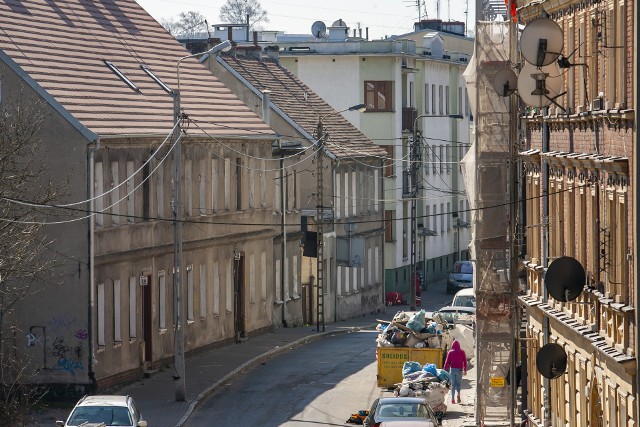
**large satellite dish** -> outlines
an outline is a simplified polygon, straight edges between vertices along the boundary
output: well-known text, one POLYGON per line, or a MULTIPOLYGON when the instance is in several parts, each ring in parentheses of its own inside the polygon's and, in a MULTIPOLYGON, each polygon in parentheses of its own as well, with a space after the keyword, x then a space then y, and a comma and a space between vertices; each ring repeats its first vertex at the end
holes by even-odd
POLYGON ((562 52, 564 42, 562 29, 556 22, 548 18, 541 18, 528 23, 523 30, 520 39, 520 49, 526 61, 538 67, 548 65, 555 61, 562 52))
POLYGON ((579 261, 571 257, 564 256, 556 259, 549 265, 544 277, 544 284, 550 295, 555 299, 562 302, 567 302, 576 299, 582 291, 586 282, 586 275, 585 270, 579 261))
POLYGON ((563 375, 566 369, 567 363, 567 356, 562 346, 555 343, 550 343, 543 346, 538 352, 536 358, 536 365, 538 370, 543 377, 550 379, 554 379, 563 375))
POLYGON ((326 35, 326 25, 321 21, 315 21, 312 25, 312 35, 317 38, 324 38, 326 35))
POLYGON ((510 95, 516 91, 518 82, 518 78, 515 73, 511 68, 505 68, 497 73, 494 77, 493 82, 493 87, 496 92, 501 96, 505 97, 510 95))
POLYGON ((533 107, 544 107, 553 103, 558 105, 554 100, 561 95, 560 91, 562 87, 562 75, 558 64, 554 62, 546 66, 538 67, 526 62, 525 63, 518 77, 518 93, 526 105, 533 107))

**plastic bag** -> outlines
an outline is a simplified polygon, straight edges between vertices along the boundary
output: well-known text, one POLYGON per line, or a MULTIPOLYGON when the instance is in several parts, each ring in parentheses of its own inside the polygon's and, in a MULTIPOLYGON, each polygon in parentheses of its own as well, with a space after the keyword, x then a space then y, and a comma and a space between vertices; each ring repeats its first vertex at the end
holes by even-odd
POLYGON ((420 310, 420 311, 414 314, 408 321, 406 326, 414 331, 419 332, 425 327, 425 316, 426 314, 424 310, 420 310))
POLYGON ((421 370, 422 369, 422 365, 420 363, 412 361, 408 361, 404 363, 402 371, 403 378, 407 375, 413 372, 417 372, 421 370))
POLYGON ((438 375, 436 365, 432 363, 427 363, 422 369, 422 370, 430 373, 437 377, 438 375))
POLYGON ((451 382, 451 377, 449 373, 445 370, 441 369, 437 369, 437 378, 441 381, 447 381, 451 382))

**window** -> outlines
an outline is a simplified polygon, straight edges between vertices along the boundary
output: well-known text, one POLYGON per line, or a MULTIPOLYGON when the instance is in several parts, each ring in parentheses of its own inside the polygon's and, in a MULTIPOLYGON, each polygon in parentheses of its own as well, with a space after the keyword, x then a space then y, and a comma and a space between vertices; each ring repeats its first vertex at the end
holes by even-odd
POLYGON ((260 183, 260 206, 262 207, 266 207, 266 194, 267 184, 265 179, 266 169, 266 162, 263 158, 260 161, 260 178, 261 176, 260 183))
POLYGON ((349 199, 349 173, 345 171, 344 176, 344 216, 346 219, 349 215, 349 206, 350 208, 349 199))
POLYGON ((357 173, 352 171, 351 176, 351 182, 352 186, 351 199, 352 211, 352 215, 355 216, 357 215, 357 186, 358 182, 357 173))
POLYGON ((390 210, 385 210, 385 242, 392 242, 394 241, 393 237, 394 231, 394 223, 393 219, 394 215, 393 216, 394 211, 390 210))
POLYGON ((206 213, 206 174, 205 159, 200 159, 198 165, 199 169, 198 182, 198 200, 199 200, 198 204, 199 214, 204 216, 206 213))
POLYGON ((193 266, 189 264, 186 268, 187 272, 187 321, 194 321, 194 287, 193 266))
POLYGON ((248 206, 251 210, 255 207, 255 170, 252 164, 255 161, 252 159, 248 159, 249 166, 248 169, 248 206))
POLYGON ((127 212, 128 222, 131 223, 135 222, 135 197, 134 166, 134 161, 127 161, 126 168, 127 179, 126 184, 126 206, 127 212))
POLYGON ((436 86, 437 85, 433 84, 431 86, 431 113, 434 114, 436 113, 436 86))
POLYGON ((365 102, 367 107, 367 112, 376 111, 392 111, 392 81, 364 81, 365 102))
POLYGON ((94 187, 95 197, 94 208, 96 212, 95 219, 96 226, 100 227, 103 226, 104 217, 101 212, 104 210, 104 198, 100 196, 104 193, 103 167, 102 162, 96 162, 95 165, 94 176, 94 187))
POLYGON ((275 300, 279 302, 283 301, 281 294, 282 275, 281 270, 281 261, 279 258, 275 263, 275 278, 274 282, 275 286, 275 300))
POLYGON ((220 285, 219 268, 219 264, 217 260, 213 264, 213 272, 212 270, 213 278, 213 293, 212 297, 213 301, 213 315, 219 315, 220 311, 220 285))
POLYGON ((97 334, 98 346, 105 346, 105 293, 104 284, 102 283, 97 286, 96 304, 97 306, 97 325, 98 327, 97 334))
POLYGON ((445 88, 445 114, 447 114, 447 116, 450 112, 450 87, 447 85, 445 88))
POLYGON ((207 315, 207 278, 206 265, 201 262, 199 271, 200 275, 199 285, 200 287, 200 315, 201 319, 206 319, 207 315))
POLYGON ((266 253, 262 251, 261 258, 261 297, 263 301, 266 301, 267 297, 267 279, 266 274, 267 270, 266 253))
POLYGON ((219 188, 219 159, 213 158, 211 161, 211 210, 213 214, 219 207, 218 194, 220 193, 219 188))
POLYGON ((115 162, 111 162, 111 204, 111 219, 112 225, 116 225, 120 223, 120 193, 119 168, 119 164, 116 160, 115 162))
POLYGON ((379 190, 379 172, 376 168, 376 170, 374 170, 374 182, 373 189, 374 193, 373 198, 374 202, 373 203, 375 213, 379 211, 379 196, 378 198, 379 190))
POLYGON ((231 196, 231 162, 230 158, 225 158, 224 161, 224 209, 229 211, 230 207, 231 201, 230 202, 231 196))
POLYGON ((137 279, 135 276, 129 278, 129 335, 131 339, 137 337, 137 279))
POLYGON ((164 217, 164 191, 165 187, 164 180, 164 169, 160 166, 156 171, 156 193, 157 211, 157 215, 160 219, 164 217))
POLYGON ((387 146, 382 146, 382 147, 387 153, 387 158, 385 161, 385 168, 384 173, 385 173, 384 177, 391 177, 395 175, 394 170, 394 147, 391 145, 387 146))
POLYGON ((380 264, 379 266, 380 260, 380 251, 378 246, 377 245, 374 249, 374 261, 375 275, 375 279, 377 284, 381 283, 380 280, 380 264))
POLYGON ((439 114, 444 114, 443 105, 444 104, 443 87, 444 86, 440 85, 438 87, 438 98, 439 114))
POLYGON ((161 271, 159 274, 159 302, 158 306, 159 314, 159 329, 164 330, 167 328, 166 321, 166 280, 165 271, 161 271))
POLYGON ((447 202, 446 221, 447 231, 451 230, 451 219, 452 215, 451 210, 451 203, 449 202, 447 202))
POLYGON ((249 303, 254 304, 256 300, 256 281, 255 254, 249 254, 249 303))
POLYGON ((336 190, 335 197, 335 214, 338 219, 342 216, 341 213, 341 174, 336 172, 335 177, 335 186, 336 190))
POLYGON ((228 259, 227 263, 225 270, 225 283, 226 305, 225 310, 230 313, 233 311, 233 296, 234 292, 233 273, 233 259, 228 259))
POLYGON ((113 287, 113 307, 114 325, 113 323, 114 331, 114 342, 118 343, 122 341, 121 334, 121 284, 120 280, 114 280, 113 287))
POLYGON ((451 172, 452 157, 451 156, 451 148, 448 144, 445 147, 445 157, 444 162, 445 160, 445 166, 447 174, 450 174, 451 172))
POLYGON ((439 170, 441 174, 444 172, 444 166, 445 162, 444 153, 444 146, 442 145, 440 145, 438 149, 439 154, 438 157, 439 165, 439 170))
POLYGON ((236 169, 236 210, 242 210, 242 184, 243 186, 242 179, 242 158, 236 158, 236 165, 235 163, 236 169))
POLYGON ((425 106, 424 104, 425 113, 429 113, 430 111, 430 105, 429 88, 429 84, 425 84, 425 93, 424 91, 425 106))
POLYGON ((463 94, 462 89, 460 86, 458 89, 458 99, 457 114, 458 114, 462 115, 464 110, 463 109, 463 94))
POLYGON ((440 229, 443 234, 446 230, 445 229, 445 218, 446 214, 444 208, 444 203, 441 203, 440 206, 440 213, 441 211, 440 218, 440 229))
POLYGON ((185 160, 184 169, 184 184, 185 198, 183 201, 186 205, 185 209, 187 217, 193 217, 193 164, 191 160, 185 160))
POLYGON ((337 266, 337 272, 336 279, 337 277, 336 284, 336 291, 338 296, 342 295, 342 271, 343 267, 341 266, 337 266))

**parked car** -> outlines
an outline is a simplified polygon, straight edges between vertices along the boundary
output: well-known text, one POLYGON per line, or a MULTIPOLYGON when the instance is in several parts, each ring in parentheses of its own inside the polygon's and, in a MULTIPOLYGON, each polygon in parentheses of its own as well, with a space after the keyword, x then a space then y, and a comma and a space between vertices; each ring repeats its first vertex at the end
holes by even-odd
POLYGON ((452 294, 461 289, 473 287, 473 263, 470 261, 456 261, 453 266, 451 271, 448 274, 447 283, 447 287, 446 289, 448 294, 452 294))
POLYGON ((476 302, 475 291, 471 288, 466 288, 461 290, 456 293, 450 306, 457 307, 471 307, 476 308, 476 302))
POLYGON ((423 423, 414 425, 434 427, 439 424, 433 413, 424 399, 415 397, 389 397, 387 398, 379 398, 374 401, 368 415, 362 424, 366 427, 380 427, 386 425, 407 425, 400 422, 410 422, 423 423), (396 422, 401 424, 394 424, 396 422))
POLYGON ((475 317, 476 311, 475 307, 451 306, 445 306, 433 313, 433 317, 440 316, 451 328, 456 324, 460 324, 472 326, 475 322, 475 317))
POLYGON ((112 395, 97 395, 93 396, 86 396, 79 400, 66 421, 56 421, 56 426, 60 427, 75 426, 95 426, 141 427, 147 427, 147 422, 142 419, 141 415, 136 406, 132 397, 128 396, 112 395))

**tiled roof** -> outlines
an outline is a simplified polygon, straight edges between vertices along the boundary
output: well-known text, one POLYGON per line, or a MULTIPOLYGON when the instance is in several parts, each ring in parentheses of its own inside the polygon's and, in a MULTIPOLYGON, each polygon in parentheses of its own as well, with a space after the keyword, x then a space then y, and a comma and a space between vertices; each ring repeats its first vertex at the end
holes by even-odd
MULTIPOLYGON (((173 98, 140 67, 145 65, 172 90, 177 88, 177 61, 189 54, 167 31, 133 0, 0 0, 0 50, 22 69, 84 126, 98 135, 166 135, 173 125, 173 98), (105 60, 113 63, 139 90, 132 89, 107 66, 105 60)), ((273 131, 195 58, 187 58, 180 63, 181 108, 209 134, 216 135, 263 136, 272 135, 273 131)), ((203 134, 193 122, 189 128, 189 134, 203 134)))
POLYGON ((374 143, 358 129, 334 109, 293 74, 274 60, 264 58, 260 60, 230 53, 221 55, 222 59, 254 87, 259 90, 270 90, 269 100, 280 109, 299 126, 312 136, 316 134, 319 118, 323 117, 324 132, 330 134, 325 147, 338 158, 360 157, 371 156, 382 158, 387 156, 387 152, 374 143))

